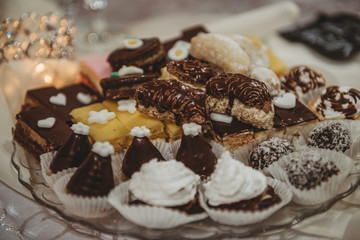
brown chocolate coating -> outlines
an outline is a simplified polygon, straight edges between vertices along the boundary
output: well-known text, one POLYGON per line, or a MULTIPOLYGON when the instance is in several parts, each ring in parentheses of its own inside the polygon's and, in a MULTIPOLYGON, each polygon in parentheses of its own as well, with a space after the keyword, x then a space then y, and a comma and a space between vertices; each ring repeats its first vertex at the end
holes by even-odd
POLYGON ((204 91, 187 86, 180 82, 175 80, 160 80, 158 81, 151 81, 138 88, 135 94, 136 103, 146 107, 153 106, 160 112, 170 111, 175 114, 176 120, 178 124, 185 122, 194 122, 201 125, 208 123, 207 110, 205 106, 205 96, 204 91))
POLYGON ((69 126, 60 118, 47 108, 43 106, 38 106, 26 111, 23 111, 17 114, 16 117, 17 122, 13 131, 14 140, 24 147, 26 150, 38 158, 40 154, 56 150, 63 145, 68 137, 72 132, 69 126), (38 121, 44 119, 50 117, 55 117, 55 123, 53 127, 49 128, 42 128, 37 126, 38 121))
POLYGON ((330 86, 326 88, 326 92, 321 95, 320 103, 316 107, 316 111, 320 113, 325 117, 325 112, 328 107, 327 105, 330 104, 332 109, 337 112, 344 114, 345 118, 351 118, 357 115, 360 111, 356 105, 360 100, 360 91, 356 89, 352 88, 347 91, 342 91, 339 86, 330 86))
MULTIPOLYGON (((204 211, 202 207, 200 205, 197 194, 196 197, 188 203, 180 206, 170 207, 165 207, 168 208, 175 209, 186 213, 191 215, 192 214, 196 214, 203 213, 204 211)), ((148 205, 144 202, 139 200, 134 200, 129 203, 129 205, 148 205)))
POLYGON ((248 106, 257 108, 261 109, 267 113, 271 111, 272 100, 271 96, 268 91, 266 85, 262 82, 255 79, 252 79, 241 74, 229 74, 221 74, 217 76, 212 78, 207 82, 206 87, 206 93, 212 96, 220 98, 228 97, 230 100, 229 105, 232 107, 233 102, 235 98, 239 99, 242 103, 248 106))
POLYGON ((110 53, 107 59, 111 66, 113 71, 117 71, 124 65, 134 65, 141 68, 155 63, 160 61, 161 59, 165 57, 165 54, 163 46, 160 42, 158 38, 154 37, 153 38, 141 39, 143 41, 143 45, 138 48, 133 49, 129 49, 123 48, 117 49, 110 53))
POLYGON ((123 160, 122 167, 122 171, 127 177, 131 178, 133 173, 139 171, 142 165, 147 162, 155 158, 159 160, 165 160, 159 150, 152 144, 150 140, 146 137, 138 138, 140 137, 134 137, 131 144, 126 153, 123 160))
POLYGON ((123 76, 105 78, 100 81, 100 84, 103 90, 103 94, 105 97, 109 97, 114 99, 123 98, 129 98, 134 96, 137 87, 146 82, 152 81, 157 79, 158 75, 149 73, 150 74, 131 74, 123 76))
POLYGON ((236 203, 224 204, 217 206, 212 206, 208 203, 207 203, 209 207, 214 208, 224 209, 231 210, 252 211, 260 211, 268 208, 276 204, 281 202, 281 198, 277 195, 272 187, 268 186, 265 192, 262 194, 254 198, 246 200, 242 200, 236 203))
POLYGON ((196 84, 205 85, 208 80, 213 76, 217 75, 216 67, 211 64, 202 62, 199 60, 186 59, 179 61, 173 61, 169 62, 166 66, 168 72, 176 77, 181 80, 192 84, 196 84))
POLYGON ((301 66, 296 66, 290 69, 288 73, 283 76, 282 81, 282 87, 285 91, 289 92, 293 92, 297 97, 298 95, 297 89, 301 89, 302 94, 303 93, 307 93, 310 91, 318 88, 324 86, 326 82, 322 75, 317 72, 313 69, 309 67, 304 65, 299 65, 301 66))
POLYGON ((66 187, 67 191, 70 193, 81 196, 95 197, 98 196, 106 196, 114 186, 114 182, 110 156, 108 157, 103 157, 91 151, 83 162, 72 176, 69 181, 66 187))
POLYGON ((87 135, 78 134, 72 133, 69 137, 65 143, 57 152, 52 161, 50 165, 50 170, 54 173, 70 168, 77 167, 83 162, 89 153, 91 149, 89 140, 87 135))
POLYGON ((215 155, 212 151, 212 146, 199 136, 187 135, 183 135, 181 141, 180 147, 177 152, 176 156, 176 160, 184 163, 184 165, 190 169, 195 173, 199 175, 204 179, 210 176, 214 170, 217 162, 217 159, 215 155))

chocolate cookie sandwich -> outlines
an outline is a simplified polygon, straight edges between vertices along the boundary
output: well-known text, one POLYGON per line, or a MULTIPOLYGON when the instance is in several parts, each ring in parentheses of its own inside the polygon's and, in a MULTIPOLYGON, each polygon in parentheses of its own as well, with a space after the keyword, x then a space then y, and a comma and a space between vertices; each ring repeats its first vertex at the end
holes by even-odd
POLYGON ((118 99, 123 99, 134 98, 135 90, 144 83, 158 79, 158 75, 154 73, 145 73, 142 69, 135 67, 127 67, 124 64, 116 75, 101 79, 100 83, 104 97, 113 99, 117 100, 118 99))
POLYGON ((60 148, 57 152, 50 152, 40 155, 42 173, 45 180, 50 187, 52 187, 58 179, 66 174, 74 172, 79 165, 83 162, 89 153, 91 149, 91 147, 88 136, 90 127, 80 122, 72 125, 71 128, 73 132, 67 139, 65 143, 60 148))
POLYGON ((84 161, 74 173, 68 174, 60 178, 54 185, 54 190, 59 199, 65 205, 65 211, 69 211, 72 214, 84 217, 94 218, 107 215, 111 211, 111 206, 107 201, 106 197, 114 187, 114 181, 110 155, 114 153, 114 148, 107 142, 95 142, 90 152, 84 161))
POLYGON ((352 159, 339 152, 324 149, 312 148, 304 148, 300 151, 296 151, 284 156, 278 161, 269 166, 269 172, 276 178, 286 182, 294 195, 293 201, 300 204, 309 205, 320 204, 332 198, 342 189, 345 178, 348 176, 354 164, 352 159))
POLYGON ((135 172, 129 181, 121 184, 112 191, 108 200, 126 219, 133 222, 138 225, 150 228, 159 228, 163 229, 172 228, 187 223, 205 218, 207 216, 199 205, 197 195, 197 188, 199 181, 199 176, 194 173, 180 162, 175 160, 161 161, 154 159, 149 162, 143 164, 139 172, 135 172))
POLYGON ((107 59, 111 66, 113 71, 118 71, 123 65, 130 66, 135 66, 143 69, 147 72, 152 71, 153 65, 161 61, 165 57, 165 53, 163 45, 160 42, 158 38, 154 37, 153 38, 139 39, 125 39, 123 42, 123 46, 117 49, 110 53, 107 59))
POLYGON ((273 127, 274 109, 272 98, 265 85, 265 84, 259 81, 240 74, 221 74, 208 80, 206 87, 207 99, 207 105, 209 108, 210 112, 214 112, 226 114, 234 116, 240 121, 254 126, 258 128, 269 129, 273 127))
POLYGON ((18 143, 28 152, 38 159, 41 154, 57 150, 65 143, 67 139, 72 133, 70 127, 59 117, 46 107, 42 106, 38 106, 21 112, 16 115, 16 123, 13 129, 13 138, 18 143))
POLYGON ((191 87, 200 88, 204 89, 207 81, 218 74, 218 70, 214 65, 197 60, 189 59, 178 61, 172 61, 167 64, 162 70, 162 74, 160 78, 163 79, 174 79, 182 82, 182 83, 190 85, 191 87))
POLYGON ((207 113, 208 113, 205 103, 205 92, 201 90, 192 88, 176 80, 163 80, 159 81, 154 81, 146 83, 137 89, 135 95, 135 99, 137 103, 137 110, 147 116, 167 122, 172 122, 180 125, 183 123, 194 122, 200 125, 204 125, 209 124, 207 113))
POLYGON ((210 181, 204 183, 200 195, 200 203, 212 220, 225 224, 238 226, 250 224, 259 222, 265 219, 291 201, 292 194, 287 188, 285 184, 273 179, 265 177, 262 173, 247 166, 239 161, 232 158, 229 152, 225 152, 221 156, 211 177, 210 181))

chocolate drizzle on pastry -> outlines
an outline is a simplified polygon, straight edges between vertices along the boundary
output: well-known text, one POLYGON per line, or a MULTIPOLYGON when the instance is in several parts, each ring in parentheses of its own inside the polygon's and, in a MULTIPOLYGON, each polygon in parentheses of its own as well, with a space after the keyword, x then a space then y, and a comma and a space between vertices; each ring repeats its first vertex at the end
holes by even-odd
POLYGON ((309 67, 302 65, 298 66, 296 66, 290 69, 288 73, 283 76, 282 81, 282 87, 285 91, 289 92, 293 92, 296 96, 299 96, 299 90, 303 93, 307 93, 312 90, 325 86, 326 81, 325 80, 322 75, 316 72, 316 71, 309 67))
POLYGON ((160 42, 158 38, 152 37, 154 38, 140 39, 143 41, 143 45, 138 48, 133 49, 129 49, 123 48, 117 49, 110 53, 107 59, 111 66, 113 71, 117 71, 124 65, 134 65, 138 67, 145 67, 153 64, 159 61, 165 57, 165 53, 163 45, 160 42))
POLYGON ((242 103, 248 106, 263 110, 264 112, 269 113, 272 109, 272 100, 271 96, 268 91, 266 85, 262 82, 255 79, 252 79, 241 74, 226 74, 221 74, 209 80, 206 86, 206 93, 213 96, 220 98, 229 97, 229 104, 231 108, 235 98, 239 99, 242 103))
POLYGON ((360 93, 357 89, 344 87, 334 86, 329 86, 326 90, 321 96, 320 101, 316 103, 316 111, 322 114, 326 118, 330 109, 334 112, 340 113, 344 118, 348 118, 357 117, 360 113, 360 108, 359 110, 360 102, 360 93))
POLYGON ((65 143, 57 152, 52 161, 50 165, 50 170, 54 173, 70 168, 74 167, 78 167, 85 159, 89 153, 91 149, 88 137, 87 135, 73 133, 69 137, 65 143))
POLYGON ((128 149, 124 157, 122 165, 122 171, 126 176, 130 178, 134 172, 139 171, 142 165, 147 162, 155 158, 159 160, 165 160, 160 152, 151 142, 147 137, 138 137, 134 136, 132 143, 128 149))
POLYGON ((209 79, 217 74, 216 71, 215 66, 211 64, 202 62, 199 60, 186 59, 179 61, 173 61, 169 62, 166 66, 166 70, 172 75, 185 82, 193 84, 198 84, 205 85, 209 79))
POLYGON ((83 163, 79 167, 70 179, 66 187, 68 192, 76 195, 85 196, 106 196, 114 186, 113 173, 111 165, 111 160, 110 156, 106 157, 103 157, 96 153, 91 151, 83 163))
POLYGON ((199 175, 204 179, 210 176, 214 170, 217 162, 217 159, 211 149, 212 149, 211 145, 208 143, 198 135, 196 136, 183 134, 180 147, 178 150, 176 156, 176 160, 181 162, 195 173, 199 175))
POLYGON ((172 112, 175 116, 177 124, 179 125, 183 122, 194 122, 201 125, 208 123, 207 111, 205 105, 205 96, 204 91, 198 89, 194 89, 175 80, 161 80, 157 81, 151 81, 138 88, 135 95, 136 102, 146 107, 152 106, 156 107, 158 112, 162 113, 168 111, 172 112))

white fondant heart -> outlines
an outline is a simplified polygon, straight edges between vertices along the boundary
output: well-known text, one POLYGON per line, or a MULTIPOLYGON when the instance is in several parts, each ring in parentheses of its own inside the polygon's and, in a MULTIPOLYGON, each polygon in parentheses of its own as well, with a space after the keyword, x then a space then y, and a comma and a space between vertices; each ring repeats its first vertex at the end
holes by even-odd
POLYGON ((81 103, 86 105, 91 103, 91 99, 92 101, 90 94, 86 94, 81 92, 79 92, 76 97, 77 100, 81 103))
POLYGON ((53 96, 51 96, 49 100, 52 104, 65 106, 66 104, 66 95, 62 93, 58 93, 57 95, 53 96))
POLYGON ((43 128, 52 128, 54 126, 56 119, 53 117, 48 117, 48 118, 40 120, 38 120, 37 125, 38 127, 43 128))
POLYGON ((274 105, 277 107, 285 109, 291 109, 295 107, 296 103, 296 96, 292 93, 286 93, 281 96, 278 96, 274 97, 273 102, 274 100, 274 105))

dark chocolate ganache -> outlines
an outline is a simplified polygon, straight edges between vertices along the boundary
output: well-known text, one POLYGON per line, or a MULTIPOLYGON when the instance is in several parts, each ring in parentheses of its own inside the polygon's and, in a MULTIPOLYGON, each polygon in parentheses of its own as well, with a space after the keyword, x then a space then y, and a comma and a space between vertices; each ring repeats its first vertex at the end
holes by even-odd
POLYGON ((152 144, 150 140, 146 137, 138 138, 140 137, 134 137, 130 146, 125 154, 122 165, 122 170, 125 175, 130 178, 134 172, 139 171, 142 165, 147 162, 155 158, 159 160, 165 160, 165 159, 157 148, 152 144))
POLYGON ((216 68, 212 64, 201 62, 200 60, 184 59, 186 60, 176 61, 172 61, 168 63, 166 67, 168 72, 183 81, 188 82, 194 84, 198 84, 205 85, 208 80, 212 77, 216 75, 217 75, 216 68))
POLYGON ((204 91, 198 89, 194 89, 176 80, 160 80, 158 81, 152 81, 144 84, 137 89, 135 95, 135 99, 137 103, 145 107, 154 106, 161 113, 168 111, 170 111, 175 114, 176 121, 179 125, 185 120, 188 122, 194 122, 201 125, 208 123, 207 110, 205 106, 205 96, 204 91))
POLYGON ((242 103, 248 106, 257 108, 261 109, 267 113, 271 111, 272 101, 271 95, 269 93, 266 86, 263 82, 245 76, 241 74, 234 74, 229 73, 225 74, 221 74, 212 78, 207 82, 206 89, 206 93, 212 96, 220 98, 229 97, 229 105, 232 107, 235 98, 239 99, 242 103))
POLYGON ((343 60, 353 57, 360 49, 360 18, 354 15, 346 14, 341 14, 330 16, 331 15, 320 14, 316 21, 307 24, 303 26, 298 26, 279 32, 282 36, 291 41, 304 43, 328 58, 339 60, 343 60))
POLYGON ((150 74, 131 74, 117 77, 113 77, 105 78, 100 81, 100 84, 103 90, 105 91, 108 89, 123 87, 130 87, 134 85, 140 84, 151 81, 157 79, 158 75, 156 74, 148 73, 150 74))
POLYGON ((67 191, 75 195, 84 196, 106 196, 114 186, 114 182, 110 156, 108 157, 103 157, 98 154, 91 151, 87 157, 84 161, 75 172, 69 181, 66 187, 67 191))

